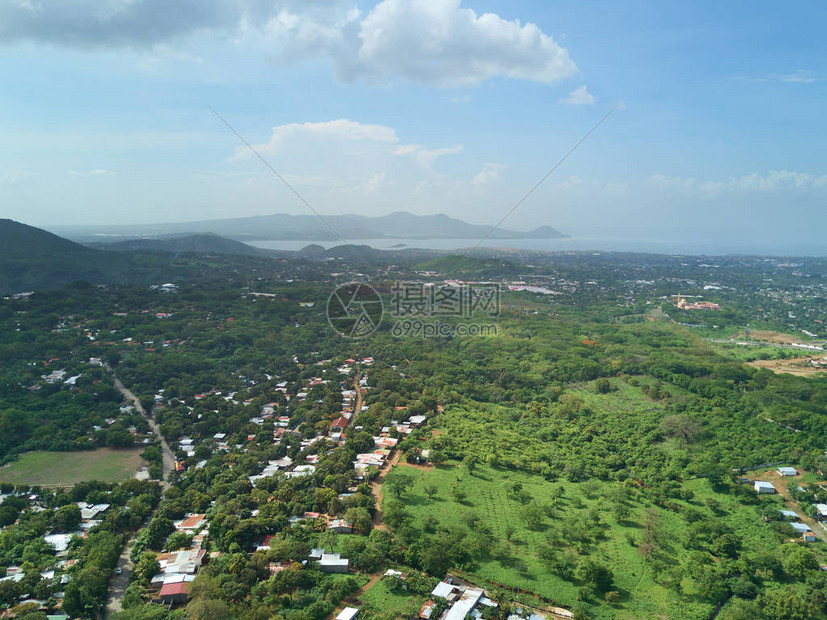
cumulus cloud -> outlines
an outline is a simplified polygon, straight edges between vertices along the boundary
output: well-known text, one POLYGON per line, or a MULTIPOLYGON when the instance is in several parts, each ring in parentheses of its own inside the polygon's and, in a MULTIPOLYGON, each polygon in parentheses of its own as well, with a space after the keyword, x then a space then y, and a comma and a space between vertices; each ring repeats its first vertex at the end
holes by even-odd
MULTIPOLYGON (((435 187, 444 176, 439 172, 437 162, 443 156, 462 153, 462 145, 428 147, 418 144, 402 144, 395 129, 382 125, 361 123, 347 118, 323 122, 293 123, 274 127, 268 139, 252 146, 259 153, 292 184, 308 189, 324 189, 331 193, 323 197, 328 200, 334 195, 345 200, 349 196, 376 196, 392 189, 394 194, 412 192, 424 182, 435 187)), ((273 184, 271 174, 261 168, 250 149, 242 145, 229 160, 236 166, 245 168, 249 175, 248 182, 273 184)))
POLYGON ((142 0, 76 0, 72 2, 47 2, 43 0, 6 0, 0 4, 0 41, 7 43, 26 40, 78 48, 122 47, 162 50, 166 55, 174 54, 169 45, 195 34, 241 43, 253 32, 282 61, 324 56, 334 64, 337 76, 346 81, 385 81, 399 78, 430 85, 448 87, 475 85, 490 78, 503 77, 550 83, 576 74, 577 68, 566 50, 534 24, 505 19, 493 13, 480 14, 461 6, 461 0, 382 0, 365 15, 349 0, 142 0))
POLYGON ((346 79, 402 77, 413 81, 440 86, 473 85, 497 76, 545 82, 553 82, 574 74, 577 69, 566 50, 532 23, 521 24, 518 20, 508 21, 493 13, 476 14, 472 9, 462 8, 460 0, 382 0, 361 22, 358 34, 360 43, 355 57, 344 55, 338 66, 340 75, 346 79))
POLYGON ((483 168, 472 180, 471 184, 478 187, 490 184, 498 180, 503 172, 508 167, 507 164, 495 163, 484 163, 483 168))
POLYGON ((591 105, 595 103, 595 97, 587 91, 586 85, 582 85, 571 92, 568 97, 560 99, 560 102, 569 105, 591 105))
MULTIPOLYGON (((346 119, 338 119, 324 122, 291 123, 274 127, 269 141, 265 143, 254 145, 255 150, 264 153, 271 153, 276 151, 284 144, 312 138, 320 138, 335 141, 343 141, 356 142, 362 141, 394 144, 398 142, 395 130, 385 126, 373 124, 364 124, 346 119)), ((245 157, 251 154, 247 146, 239 146, 236 150, 236 157, 245 157)))

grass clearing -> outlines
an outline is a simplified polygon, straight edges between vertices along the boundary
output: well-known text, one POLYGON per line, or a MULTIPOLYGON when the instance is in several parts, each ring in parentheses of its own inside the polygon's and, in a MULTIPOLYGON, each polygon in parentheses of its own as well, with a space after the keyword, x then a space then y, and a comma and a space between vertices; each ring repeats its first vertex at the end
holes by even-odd
POLYGON ((381 579, 360 596, 360 602, 369 610, 384 617, 405 618, 415 617, 427 598, 407 592, 396 593, 391 591, 384 580, 381 579))
POLYGON ((93 451, 61 452, 36 451, 23 454, 15 461, 0 469, 0 480, 16 484, 67 487, 83 481, 94 480, 113 482, 129 479, 141 465, 141 448, 114 449, 110 448, 101 448, 93 451))

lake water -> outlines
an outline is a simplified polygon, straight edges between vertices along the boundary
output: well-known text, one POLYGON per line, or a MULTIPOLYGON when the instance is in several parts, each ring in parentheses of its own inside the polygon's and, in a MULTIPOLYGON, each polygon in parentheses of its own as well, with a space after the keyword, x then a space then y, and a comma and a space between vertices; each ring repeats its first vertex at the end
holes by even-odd
MULTIPOLYGON (((827 256, 827 244, 762 241, 737 238, 699 242, 685 239, 673 240, 654 238, 634 239, 630 238, 584 237, 572 237, 560 239, 488 239, 480 247, 548 251, 609 251, 693 255, 717 255, 740 254, 788 256, 827 256)), ((473 239, 395 239, 347 239, 351 245, 366 245, 378 249, 417 248, 448 251, 473 248, 477 241, 473 239)), ((288 251, 299 250, 313 243, 327 248, 342 245, 341 241, 323 241, 261 240, 244 242, 260 248, 288 251)))

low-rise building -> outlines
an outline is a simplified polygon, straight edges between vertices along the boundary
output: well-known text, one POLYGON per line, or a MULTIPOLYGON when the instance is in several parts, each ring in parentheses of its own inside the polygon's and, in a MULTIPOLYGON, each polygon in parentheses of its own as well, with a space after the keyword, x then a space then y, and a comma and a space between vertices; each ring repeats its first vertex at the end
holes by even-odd
POLYGON ((336 620, 354 620, 357 616, 360 611, 356 608, 350 607, 346 607, 336 616, 336 620))
POLYGON ((180 582, 163 585, 159 593, 159 599, 162 604, 169 605, 185 604, 188 599, 189 584, 186 582, 180 582))
POLYGON ((763 481, 755 481, 754 484, 755 491, 760 494, 773 494, 777 492, 777 491, 772 483, 763 481))

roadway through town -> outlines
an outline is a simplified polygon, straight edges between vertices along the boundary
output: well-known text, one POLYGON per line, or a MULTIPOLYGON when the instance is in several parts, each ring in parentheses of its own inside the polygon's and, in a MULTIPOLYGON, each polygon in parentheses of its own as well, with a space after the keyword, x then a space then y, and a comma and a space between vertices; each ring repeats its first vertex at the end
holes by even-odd
MULTIPOLYGON (((137 539, 137 531, 127 542, 119 557, 116 571, 109 580, 106 614, 107 619, 111 614, 122 611, 122 602, 127 588, 131 580, 133 568, 131 557, 132 550, 137 539)), ((160 483, 162 490, 166 490, 169 486, 169 475, 174 470, 175 464, 174 456, 153 417, 147 414, 138 398, 127 388, 123 384, 111 368, 107 366, 113 378, 115 386, 147 421, 155 436, 160 439, 162 451, 162 479, 160 483)), ((151 514, 147 520, 152 519, 151 514)))

